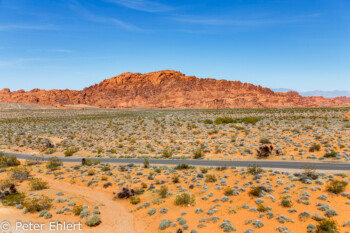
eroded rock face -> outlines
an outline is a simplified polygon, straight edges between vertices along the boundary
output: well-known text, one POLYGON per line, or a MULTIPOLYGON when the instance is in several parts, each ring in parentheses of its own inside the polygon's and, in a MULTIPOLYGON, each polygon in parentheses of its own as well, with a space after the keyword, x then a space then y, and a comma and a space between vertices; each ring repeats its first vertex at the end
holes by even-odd
POLYGON ((12 92, 8 89, 0 90, 0 102, 33 103, 58 106, 69 105, 85 104, 103 108, 133 108, 137 107, 152 108, 199 108, 204 109, 227 108, 261 108, 284 107, 310 107, 331 106, 350 105, 350 98, 340 97, 332 99, 328 99, 321 97, 303 97, 296 92, 276 93, 270 89, 238 81, 233 81, 210 79, 200 79, 193 76, 187 76, 179 72, 170 70, 154 72, 145 74, 135 73, 124 73, 101 82, 80 91, 64 90, 44 90, 36 89, 26 92, 22 90, 12 92))

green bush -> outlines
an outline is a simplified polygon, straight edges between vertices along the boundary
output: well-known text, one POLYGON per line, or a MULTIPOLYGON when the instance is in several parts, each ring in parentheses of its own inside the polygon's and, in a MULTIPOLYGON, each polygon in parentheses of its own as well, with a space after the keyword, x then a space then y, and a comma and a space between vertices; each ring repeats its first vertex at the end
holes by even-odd
POLYGON ((4 197, 1 201, 4 206, 16 206, 14 205, 22 204, 25 198, 25 195, 22 193, 15 193, 4 197))
POLYGON ((177 176, 173 176, 172 178, 172 182, 175 183, 179 183, 179 177, 177 176))
POLYGON ((257 207, 258 212, 267 212, 268 211, 266 207, 262 204, 258 204, 257 207))
POLYGON ((205 182, 209 183, 213 183, 217 181, 216 175, 214 174, 208 174, 207 176, 206 174, 205 182))
POLYGON ((74 152, 73 150, 69 149, 64 152, 65 157, 69 157, 73 156, 74 152))
POLYGON ((52 205, 52 201, 49 197, 42 195, 41 197, 37 198, 38 197, 34 197, 32 198, 28 197, 23 201, 23 205, 28 211, 29 212, 33 213, 34 212, 39 212, 43 210, 48 210, 50 209, 52 205))
POLYGON ((338 228, 337 223, 335 220, 331 219, 327 218, 329 219, 324 219, 320 221, 319 222, 316 228, 316 233, 338 233, 340 232, 338 228))
POLYGON ((228 117, 220 117, 215 119, 215 124, 223 124, 234 123, 234 120, 232 118, 228 117))
POLYGON ((262 193, 262 189, 259 187, 255 187, 253 188, 249 191, 249 195, 256 196, 256 197, 260 197, 262 193))
POLYGON ((1 151, 0 153, 0 168, 2 168, 16 166, 20 165, 20 161, 15 157, 5 157, 3 153, 1 151))
POLYGON ((334 180, 335 181, 331 181, 331 182, 327 187, 327 191, 335 194, 339 194, 345 191, 345 189, 348 184, 348 183, 344 181, 334 180))
POLYGON ((43 181, 41 178, 35 178, 29 182, 30 189, 33 191, 36 190, 40 190, 47 189, 48 187, 48 182, 43 181))
POLYGON ((149 168, 150 164, 149 159, 148 157, 144 157, 144 163, 143 161, 144 168, 149 168))
POLYGON ((257 175, 263 172, 264 170, 260 167, 255 164, 251 165, 249 165, 247 169, 247 173, 254 175, 257 175))
POLYGON ((183 163, 182 164, 178 164, 177 167, 176 165, 174 169, 177 170, 185 170, 192 169, 195 167, 188 165, 190 164, 183 163))
POLYGON ((327 158, 333 158, 339 155, 338 154, 336 151, 332 150, 331 152, 328 152, 324 154, 324 157, 327 158))
POLYGON ((292 205, 292 201, 287 198, 283 197, 285 198, 282 198, 281 205, 284 207, 291 207, 292 205))
POLYGON ((194 204, 195 202, 195 200, 194 195, 192 195, 188 193, 181 193, 183 194, 176 195, 175 201, 175 205, 185 205, 194 204))
POLYGON ((141 200, 140 197, 136 196, 132 196, 130 199, 130 203, 134 205, 138 204, 138 202, 139 204, 141 200))
POLYGON ((11 168, 8 172, 9 177, 10 179, 22 181, 27 180, 30 176, 30 171, 27 167, 21 166, 22 167, 17 167, 11 168))
POLYGON ((193 158, 195 159, 199 159, 204 157, 204 151, 202 149, 198 148, 193 152, 193 158))
POLYGON ((62 161, 58 158, 56 157, 52 157, 50 158, 49 158, 47 163, 46 168, 52 171, 57 170, 59 170, 62 165, 62 161))
POLYGON ((204 119, 204 124, 213 124, 213 120, 207 119, 205 121, 204 119))
POLYGON ((270 144, 271 143, 269 139, 267 138, 261 138, 259 142, 263 144, 270 144))
POLYGON ((73 211, 74 215, 79 216, 82 210, 83 210, 83 206, 81 205, 77 205, 73 207, 73 211))
POLYGON ((167 186, 163 186, 159 189, 158 193, 161 198, 163 198, 167 197, 168 193, 168 187, 167 186))
POLYGON ((162 157, 167 158, 168 158, 172 157, 173 153, 173 151, 171 149, 167 148, 165 148, 162 152, 162 157))
POLYGON ((232 196, 234 191, 232 188, 228 187, 224 189, 224 195, 228 196, 232 196))

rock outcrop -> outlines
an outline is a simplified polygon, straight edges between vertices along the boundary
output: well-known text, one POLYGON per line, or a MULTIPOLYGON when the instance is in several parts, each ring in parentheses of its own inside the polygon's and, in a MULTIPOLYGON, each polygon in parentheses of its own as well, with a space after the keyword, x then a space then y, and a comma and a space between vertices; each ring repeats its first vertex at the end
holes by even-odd
POLYGON ((187 76, 177 71, 165 70, 166 71, 153 72, 145 74, 135 73, 124 73, 112 78, 105 80, 98 84, 86 88, 81 91, 65 90, 44 90, 36 89, 26 92, 22 90, 12 92, 8 89, 2 89, 0 92, 0 102, 25 103, 35 103, 43 105, 63 106, 66 105, 89 105, 102 108, 134 108, 138 107, 147 108, 186 108, 197 109, 236 108, 264 108, 287 107, 305 107, 338 106, 350 105, 350 98, 340 97, 329 99, 321 97, 303 97, 296 92, 291 91, 286 93, 274 92, 270 89, 255 85, 238 81, 233 81, 210 79, 200 79, 193 76, 187 76))

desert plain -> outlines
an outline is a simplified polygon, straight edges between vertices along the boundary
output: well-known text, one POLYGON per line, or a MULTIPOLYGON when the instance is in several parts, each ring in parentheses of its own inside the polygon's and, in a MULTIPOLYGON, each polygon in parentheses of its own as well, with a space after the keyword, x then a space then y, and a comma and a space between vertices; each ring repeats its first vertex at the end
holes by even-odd
MULTIPOLYGON (((346 115, 350 110, 348 106, 327 108, 310 108, 179 110, 164 109, 160 110, 140 109, 119 110, 111 109, 33 109, 1 110, 0 115, 0 171, 1 204, 0 213, 1 221, 8 221, 13 227, 6 232, 26 232, 23 228, 15 229, 17 221, 45 224, 41 232, 52 232, 48 227, 51 222, 79 224, 82 232, 146 232, 246 232, 350 232, 350 191, 348 171, 338 171, 316 170, 311 163, 316 162, 350 163, 350 122, 346 115), (191 166, 185 162, 175 166, 156 166, 149 163, 149 159, 196 160, 302 161, 310 162, 309 166, 294 170, 263 168, 254 163, 245 168, 224 166, 218 167, 207 167, 191 166), (101 158, 142 158, 144 163, 110 164, 101 162, 101 158), (78 163, 62 162, 61 157, 77 157, 86 159, 78 163), (28 159, 17 159, 6 154, 15 153, 29 155, 28 159), (51 157, 47 162, 41 159, 43 155, 51 157)), ((65 228, 57 232, 72 232, 65 228)))

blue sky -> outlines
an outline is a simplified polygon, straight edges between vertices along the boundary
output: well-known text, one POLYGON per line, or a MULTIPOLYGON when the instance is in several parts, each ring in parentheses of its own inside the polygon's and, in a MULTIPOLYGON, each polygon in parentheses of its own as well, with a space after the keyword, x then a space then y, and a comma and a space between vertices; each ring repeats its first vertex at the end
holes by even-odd
POLYGON ((302 91, 315 90, 350 90, 350 1, 346 0, 178 0, 174 1, 156 0, 0 0, 0 89, 7 87, 12 90, 37 88, 50 89, 80 89, 124 72, 148 72, 166 69, 172 69, 203 78, 209 77, 219 79, 238 80, 273 88, 288 88, 302 91))

